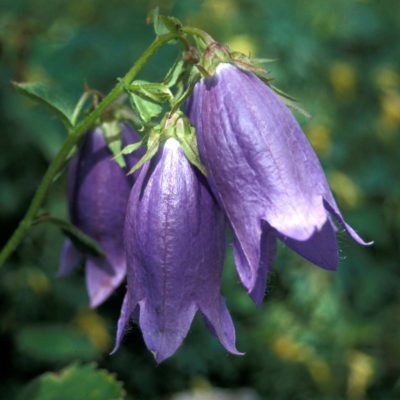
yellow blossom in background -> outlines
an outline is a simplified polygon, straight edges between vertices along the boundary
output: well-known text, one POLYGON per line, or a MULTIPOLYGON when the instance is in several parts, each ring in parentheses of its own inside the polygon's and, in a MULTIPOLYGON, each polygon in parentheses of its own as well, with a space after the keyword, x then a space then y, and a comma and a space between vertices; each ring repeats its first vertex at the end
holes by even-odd
POLYGON ((400 125, 400 93, 393 90, 388 90, 381 98, 382 119, 383 119, 385 127, 389 129, 397 129, 400 125))
POLYGON ((241 34, 243 35, 238 35, 234 36, 227 41, 227 45, 229 46, 231 50, 235 51, 240 52, 248 56, 255 56, 256 52, 256 45, 253 39, 249 35, 241 34))
POLYGON ((227 18, 229 15, 237 12, 237 6, 234 0, 217 0, 219 1, 211 0, 206 0, 203 7, 204 11, 211 14, 214 18, 223 19, 227 18))
POLYGON ((355 94, 357 89, 357 72, 354 66, 350 64, 342 62, 335 62, 331 67, 329 71, 329 78, 332 86, 337 96, 342 99, 348 99, 352 98, 355 94))
POLYGON ((329 180, 331 187, 336 195, 341 206, 349 208, 354 208, 358 206, 360 202, 362 193, 358 186, 350 177, 339 171, 334 171, 329 174, 329 180))
POLYGON ((110 343, 110 337, 108 332, 106 326, 104 319, 96 312, 91 310, 88 310, 81 312, 76 316, 74 320, 74 324, 83 332, 87 335, 92 344, 101 351, 105 351, 109 349, 110 343))
POLYGON ((327 126, 321 124, 317 124, 306 128, 306 133, 313 147, 317 151, 318 155, 325 156, 330 152, 332 143, 331 136, 331 132, 327 126))
POLYGON ((294 339, 287 335, 282 335, 273 340, 272 345, 272 351, 280 358, 286 361, 302 363, 306 365, 314 381, 323 389, 330 389, 333 382, 333 378, 331 370, 328 364, 320 357, 318 355, 313 348, 303 343, 297 342, 294 339))
POLYGON ((38 295, 43 295, 49 292, 51 288, 49 280, 45 274, 44 272, 39 269, 30 269, 27 274, 26 279, 28 286, 38 295))
POLYGON ((374 362, 373 358, 366 354, 359 351, 354 350, 349 353, 347 359, 349 370, 348 382, 347 391, 348 399, 353 400, 360 400, 364 399, 368 386, 372 383, 374 376, 374 362))
POLYGON ((375 71, 373 79, 375 84, 377 88, 382 90, 396 88, 394 87, 399 87, 400 83, 400 75, 393 67, 389 66, 382 66, 375 71))
POLYGON ((379 67, 374 73, 373 78, 374 83, 380 94, 380 114, 376 122, 376 128, 375 132, 377 137, 384 143, 391 145, 400 128, 400 73, 391 66, 389 65, 379 67))
POLYGON ((202 2, 200 10, 189 17, 187 23, 190 25, 198 25, 205 29, 212 26, 216 24, 226 23, 226 21, 232 21, 238 14, 238 9, 237 5, 234 0, 206 0, 202 2))

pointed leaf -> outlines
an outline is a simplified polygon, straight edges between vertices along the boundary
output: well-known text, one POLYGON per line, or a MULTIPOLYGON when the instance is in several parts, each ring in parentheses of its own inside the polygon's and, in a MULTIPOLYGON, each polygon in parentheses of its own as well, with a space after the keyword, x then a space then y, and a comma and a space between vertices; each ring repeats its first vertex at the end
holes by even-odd
POLYGON ((56 373, 48 372, 43 374, 29 383, 19 395, 18 400, 110 400, 123 400, 125 397, 125 392, 121 383, 115 379, 115 377, 107 371, 98 369, 95 364, 81 365, 77 364, 73 364, 56 373))
POLYGON ((168 33, 169 32, 173 33, 177 33, 181 30, 182 26, 183 26, 181 21, 175 17, 169 16, 164 16, 160 15, 158 18, 158 22, 159 26, 163 26, 164 33, 168 33))
POLYGON ((153 16, 153 24, 154 30, 157 36, 172 32, 178 32, 182 27, 182 23, 178 19, 174 17, 162 16, 159 15, 158 7, 153 10, 152 18, 153 16))
POLYGON ((131 102, 132 107, 137 110, 142 121, 146 124, 153 118, 157 116, 162 112, 163 108, 161 105, 153 101, 144 98, 130 91, 129 95, 131 102))
POLYGON ((78 250, 79 250, 83 253, 87 253, 96 256, 103 257, 105 256, 104 252, 97 242, 93 239, 84 233, 79 229, 73 225, 68 222, 51 216, 46 214, 39 217, 34 223, 35 224, 46 222, 51 223, 55 225, 71 240, 78 250))
POLYGON ((54 88, 54 85, 42 82, 22 83, 12 82, 17 91, 26 96, 45 106, 58 115, 66 125, 71 126, 73 125, 73 118, 75 107, 74 102, 66 96, 66 94, 54 88))

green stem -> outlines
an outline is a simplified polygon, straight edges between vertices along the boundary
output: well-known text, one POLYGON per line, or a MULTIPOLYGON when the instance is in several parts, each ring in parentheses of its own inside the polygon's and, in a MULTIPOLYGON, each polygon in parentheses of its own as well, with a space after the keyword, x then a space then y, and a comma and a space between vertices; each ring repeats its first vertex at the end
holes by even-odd
POLYGON ((215 42, 215 41, 211 35, 210 35, 206 32, 200 29, 193 27, 187 26, 185 26, 181 28, 182 32, 193 36, 196 36, 202 39, 206 45, 207 46, 215 42))
POLYGON ((144 65, 159 48, 166 43, 174 39, 180 39, 180 35, 173 33, 158 36, 127 73, 93 111, 89 114, 75 127, 71 131, 59 152, 49 166, 37 190, 23 219, 0 253, 0 268, 19 244, 29 229, 56 175, 73 147, 84 133, 93 126, 96 121, 102 114, 124 91, 124 85, 130 84, 144 65))

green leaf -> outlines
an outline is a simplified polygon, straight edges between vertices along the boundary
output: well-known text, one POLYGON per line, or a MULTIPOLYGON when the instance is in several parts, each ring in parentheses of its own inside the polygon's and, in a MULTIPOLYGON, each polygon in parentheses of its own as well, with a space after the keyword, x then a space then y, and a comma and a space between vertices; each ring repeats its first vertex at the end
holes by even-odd
POLYGON ((110 121, 106 122, 103 122, 102 127, 107 144, 114 157, 114 159, 122 169, 126 167, 126 163, 124 158, 121 152, 122 147, 121 134, 121 127, 118 121, 110 121))
POLYGON ((163 109, 162 105, 155 102, 142 97, 130 91, 129 95, 132 107, 137 110, 142 121, 146 124, 153 118, 157 116, 161 113, 163 109))
POLYGON ((95 364, 82 365, 74 364, 65 368, 58 373, 48 372, 43 374, 28 384, 18 397, 18 400, 121 400, 125 399, 125 392, 121 383, 115 379, 115 377, 107 371, 96 368, 95 364))
POLYGON ((137 111, 141 119, 145 125, 153 118, 157 117, 162 111, 164 107, 160 104, 168 100, 172 100, 173 96, 168 86, 162 83, 154 83, 138 80, 129 85, 122 81, 125 90, 129 97, 132 108, 137 111))
POLYGON ((29 325, 23 328, 18 331, 15 338, 18 351, 24 355, 41 362, 54 363, 62 363, 77 359, 84 360, 93 360, 99 356, 99 351, 93 346, 88 337, 76 329, 67 325, 49 324, 42 324, 29 325))
POLYGON ((157 36, 172 32, 179 32, 182 27, 182 23, 177 18, 168 16, 163 16, 159 15, 158 7, 154 9, 152 14, 154 30, 157 36))
POLYGON ((42 82, 22 83, 12 82, 18 92, 26 96, 47 107, 59 117, 68 126, 73 126, 73 118, 75 107, 74 102, 61 91, 54 88, 54 85, 42 82))
POLYGON ((181 21, 175 17, 169 16, 164 16, 160 15, 159 17, 158 15, 158 27, 166 33, 170 32, 173 33, 177 33, 181 30, 182 26, 183 26, 181 21))
POLYGON ((88 253, 95 256, 103 257, 105 256, 104 252, 97 242, 93 239, 84 233, 79 229, 73 225, 66 221, 53 217, 48 214, 43 215, 38 217, 33 223, 36 224, 46 222, 51 223, 55 225, 71 240, 78 250, 79 250, 83 253, 88 253))

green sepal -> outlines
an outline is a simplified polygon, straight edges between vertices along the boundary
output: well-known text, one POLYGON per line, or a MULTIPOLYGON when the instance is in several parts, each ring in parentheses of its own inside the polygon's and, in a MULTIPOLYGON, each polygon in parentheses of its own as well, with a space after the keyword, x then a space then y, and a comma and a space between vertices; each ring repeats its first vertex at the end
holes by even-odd
POLYGON ((132 153, 144 144, 142 139, 141 141, 134 143, 128 145, 123 148, 114 158, 114 160, 116 156, 120 157, 124 155, 128 155, 132 153))
POLYGON ((185 155, 191 164, 198 168, 203 175, 207 175, 205 168, 200 159, 198 151, 197 140, 194 127, 190 123, 186 116, 181 116, 177 121, 175 127, 175 136, 178 140, 180 144, 185 155))
POLYGON ((292 101, 295 102, 299 101, 298 100, 292 96, 280 89, 275 86, 270 84, 269 86, 276 92, 279 96, 292 101))
POLYGON ((191 94, 196 84, 201 78, 201 74, 194 67, 191 71, 189 78, 187 82, 187 87, 181 92, 177 94, 171 108, 171 113, 173 113, 177 111, 184 102, 191 94))
POLYGON ((155 130, 151 132, 150 133, 147 142, 147 150, 144 156, 132 167, 128 173, 128 175, 133 173, 139 169, 156 154, 158 150, 160 142, 160 136, 159 131, 155 130))
POLYGON ((298 112, 308 119, 311 118, 311 115, 297 104, 296 104, 298 100, 288 94, 280 89, 272 85, 269 86, 283 99, 283 100, 287 106, 298 112))
POLYGON ((173 97, 172 93, 168 86, 163 83, 156 83, 138 80, 127 86, 129 90, 143 97, 158 103, 161 103, 165 101, 170 101, 173 97))
POLYGON ((78 250, 79 250, 83 253, 87 253, 99 257, 104 257, 105 253, 97 242, 93 239, 80 230, 80 229, 66 221, 49 215, 50 214, 43 214, 36 219, 32 224, 35 225, 41 223, 50 223, 58 227, 62 231, 64 235, 68 237, 78 250))
POLYGON ((123 148, 121 153, 124 155, 128 155, 135 151, 136 150, 144 144, 142 143, 144 142, 141 141, 131 144, 128 145, 123 148))
POLYGON ((54 88, 54 85, 42 82, 22 83, 12 82, 18 92, 30 98, 54 112, 63 122, 68 127, 72 127, 74 123, 74 115, 75 105, 73 101, 63 92, 54 88))
POLYGON ((126 163, 124 158, 121 153, 122 147, 121 130, 121 126, 119 121, 114 120, 112 121, 107 121, 102 123, 101 128, 103 132, 106 141, 109 149, 113 155, 115 160, 121 168, 126 168, 126 163))
POLYGON ((167 73, 163 81, 163 82, 168 88, 172 87, 177 84, 181 77, 184 72, 184 68, 185 64, 183 60, 179 57, 174 64, 167 73))
POLYGON ((57 372, 47 372, 41 375, 29 383, 20 394, 17 399, 20 400, 87 400, 91 399, 96 400, 122 400, 127 397, 122 384, 116 379, 114 375, 105 370, 97 368, 96 364, 93 363, 85 365, 75 363, 57 372))

